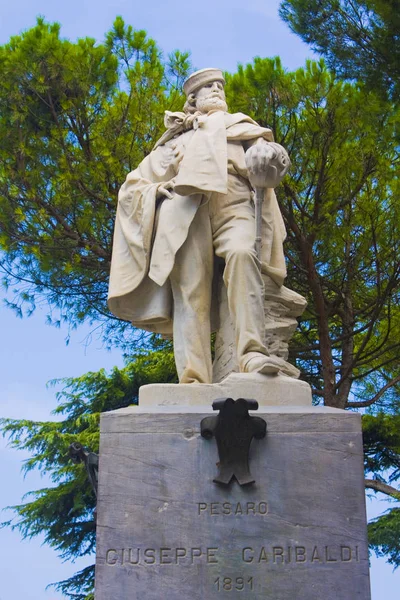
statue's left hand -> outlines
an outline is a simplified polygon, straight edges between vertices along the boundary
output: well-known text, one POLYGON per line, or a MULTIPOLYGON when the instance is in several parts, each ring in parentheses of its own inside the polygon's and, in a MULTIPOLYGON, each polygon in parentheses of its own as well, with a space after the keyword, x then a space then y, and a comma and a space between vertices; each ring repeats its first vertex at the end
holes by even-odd
POLYGON ((247 151, 245 156, 249 179, 254 188, 273 188, 277 186, 284 177, 290 166, 290 159, 285 149, 279 144, 272 142, 268 142, 260 138, 255 145, 251 146, 247 151))

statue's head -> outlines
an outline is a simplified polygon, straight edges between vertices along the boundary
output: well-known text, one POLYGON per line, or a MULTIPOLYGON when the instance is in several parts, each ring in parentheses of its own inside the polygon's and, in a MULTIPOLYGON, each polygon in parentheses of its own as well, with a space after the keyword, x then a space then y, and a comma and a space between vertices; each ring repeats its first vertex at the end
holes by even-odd
POLYGON ((212 110, 221 110, 226 112, 228 110, 225 98, 224 87, 225 81, 221 70, 213 68, 207 68, 193 73, 184 83, 183 88, 187 98, 184 108, 185 113, 192 113, 199 111, 203 113, 207 113, 212 110))

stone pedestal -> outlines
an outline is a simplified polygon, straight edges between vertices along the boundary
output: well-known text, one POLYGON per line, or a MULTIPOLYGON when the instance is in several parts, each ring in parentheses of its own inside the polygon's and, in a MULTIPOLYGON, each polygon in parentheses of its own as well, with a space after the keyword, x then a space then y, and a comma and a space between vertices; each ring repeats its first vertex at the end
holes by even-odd
POLYGON ((256 484, 240 487, 235 480, 228 488, 213 483, 217 471, 218 454, 215 440, 200 437, 200 422, 206 415, 215 414, 209 407, 160 406, 162 398, 153 405, 132 407, 104 414, 101 421, 101 435, 97 533, 96 600, 214 600, 223 598, 285 600, 370 600, 360 415, 333 409, 305 406, 265 406, 253 413, 267 421, 267 436, 261 440, 253 440, 250 451, 250 469, 256 484))
POLYGON ((171 406, 195 406, 208 407, 211 411, 212 403, 215 399, 225 397, 253 399, 257 400, 260 407, 281 405, 286 406, 311 406, 312 402, 311 388, 307 383, 281 374, 267 376, 255 373, 251 374, 232 373, 219 383, 209 384, 153 384, 142 386, 139 390, 139 403, 140 407, 171 406))

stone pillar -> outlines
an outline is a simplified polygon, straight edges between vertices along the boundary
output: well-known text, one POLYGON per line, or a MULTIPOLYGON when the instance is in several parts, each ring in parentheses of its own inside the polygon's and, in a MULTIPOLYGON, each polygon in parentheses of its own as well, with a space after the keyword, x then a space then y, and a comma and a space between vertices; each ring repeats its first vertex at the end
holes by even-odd
POLYGON ((200 436, 200 422, 206 415, 215 414, 206 406, 165 405, 162 386, 153 391, 153 402, 102 414, 98 503, 96 581, 96 600, 217 600, 222 598, 288 600, 370 600, 361 428, 359 414, 332 409, 308 406, 262 406, 255 414, 267 422, 267 436, 261 440, 252 440, 249 466, 256 483, 241 488, 235 480, 227 488, 213 482, 217 470, 218 454, 215 439, 207 440, 200 436))

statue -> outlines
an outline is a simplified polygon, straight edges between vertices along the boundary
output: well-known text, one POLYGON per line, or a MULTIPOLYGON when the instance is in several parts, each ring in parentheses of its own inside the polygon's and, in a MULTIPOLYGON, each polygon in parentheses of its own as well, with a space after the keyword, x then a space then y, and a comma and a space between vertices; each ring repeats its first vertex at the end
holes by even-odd
POLYGON ((173 335, 175 359, 180 383, 210 383, 212 379, 210 335, 217 327, 218 308, 215 301, 216 259, 224 262, 223 275, 230 315, 234 327, 238 369, 243 373, 271 374, 281 372, 298 378, 299 372, 282 357, 271 354, 265 343, 264 284, 265 277, 278 289, 282 288, 286 273, 283 245, 285 229, 273 188, 279 184, 290 164, 286 151, 273 141, 272 132, 241 113, 229 114, 225 98, 223 73, 217 69, 203 69, 192 74, 183 85, 187 100, 183 112, 166 112, 165 120, 166 130, 152 151, 126 179, 120 190, 115 227, 109 291, 109 308, 118 318, 131 321, 134 326, 164 335, 173 335), (256 230, 255 195, 259 209, 257 223, 258 233, 257 254, 255 244, 256 230))

